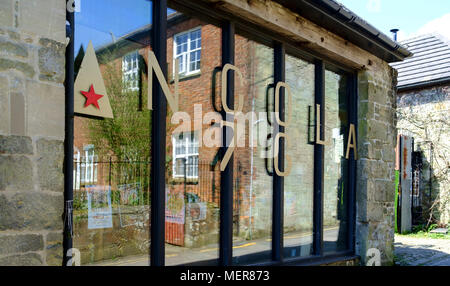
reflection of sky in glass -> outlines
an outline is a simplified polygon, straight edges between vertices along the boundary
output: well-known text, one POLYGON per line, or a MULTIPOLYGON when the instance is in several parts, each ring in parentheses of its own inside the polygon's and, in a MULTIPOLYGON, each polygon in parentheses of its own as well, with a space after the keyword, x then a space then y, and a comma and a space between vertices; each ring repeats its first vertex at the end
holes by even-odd
MULTIPOLYGON (((76 26, 75 33, 75 55, 77 54, 81 44, 86 49, 88 42, 93 41, 94 49, 112 42, 114 37, 116 39, 151 23, 152 11, 152 3, 148 0, 133 0, 129 1, 117 0, 84 0, 81 4, 81 11, 74 14, 76 26)), ((168 15, 176 11, 168 9, 168 15)))

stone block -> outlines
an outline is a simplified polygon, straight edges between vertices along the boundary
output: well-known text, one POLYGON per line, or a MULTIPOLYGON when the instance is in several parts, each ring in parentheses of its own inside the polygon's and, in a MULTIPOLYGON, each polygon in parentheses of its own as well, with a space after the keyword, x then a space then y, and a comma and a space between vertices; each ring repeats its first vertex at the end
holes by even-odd
POLYGON ((64 179, 63 168, 64 150, 63 141, 53 140, 41 139, 36 142, 36 148, 38 157, 36 163, 37 161, 37 166, 40 188, 46 190, 64 192, 64 179))
POLYGON ((372 83, 368 83, 368 93, 369 101, 370 101, 383 105, 389 105, 391 102, 390 97, 391 99, 390 90, 379 84, 372 83))
POLYGON ((356 202, 356 218, 358 221, 367 222, 368 220, 367 212, 368 190, 372 188, 371 185, 374 183, 370 180, 359 180, 357 181, 356 202))
POLYGON ((39 78, 44 81, 49 81, 61 83, 65 80, 65 45, 56 41, 48 39, 40 39, 39 43, 41 46, 38 51, 39 59, 39 69, 40 73, 39 78))
POLYGON ((5 27, 12 27, 14 23, 14 9, 13 0, 0 0, 0 8, 1 6, 0 13, 0 26, 5 27))
POLYGON ((368 120, 368 129, 367 136, 368 134, 368 139, 378 140, 382 142, 386 142, 388 137, 388 128, 387 123, 374 120, 368 120))
POLYGON ((383 204, 381 203, 368 201, 367 204, 367 214, 369 221, 374 222, 381 222, 384 220, 383 211, 383 204))
POLYGON ((368 247, 368 241, 369 225, 367 222, 363 222, 357 221, 356 224, 355 245, 355 250, 357 254, 361 256, 361 260, 363 266, 366 262, 366 255, 368 247))
POLYGON ((61 42, 65 42, 65 33, 66 15, 66 2, 57 0, 48 0, 44 1, 19 1, 19 28, 24 32, 42 36, 48 38, 61 42))
POLYGON ((54 266, 60 266, 62 265, 63 255, 63 237, 62 233, 58 232, 56 233, 49 233, 46 238, 46 261, 47 265, 54 266))
POLYGON ((42 235, 38 234, 20 234, 16 235, 0 235, 0 254, 4 255, 6 254, 23 253, 33 251, 40 251, 44 249, 44 244, 42 235))
POLYGON ((367 176, 374 179, 383 179, 385 180, 390 179, 391 170, 390 169, 390 165, 382 161, 374 160, 367 160, 365 169, 362 171, 366 171, 367 176))
POLYGON ((40 255, 36 253, 28 253, 26 254, 14 255, 1 258, 0 259, 0 265, 3 266, 39 266, 44 264, 40 255))
POLYGON ((57 86, 29 81, 26 84, 27 104, 27 117, 28 135, 32 136, 49 137, 55 137, 59 139, 64 139, 65 115, 65 91, 63 86, 57 86))
POLYGON ((0 52, 9 56, 21 57, 24 58, 28 57, 28 50, 26 45, 22 43, 16 43, 0 38, 0 52))
POLYGON ((10 31, 7 31, 8 34, 10 39, 12 39, 16 41, 20 41, 20 34, 14 31, 8 30, 10 31))
POLYGON ((9 89, 9 82, 7 77, 0 77, 0 133, 7 134, 9 133, 10 113, 9 89))
POLYGON ((31 78, 35 75, 35 71, 33 67, 27 63, 19 61, 8 59, 0 58, 0 71, 15 70, 22 72, 23 74, 29 78, 31 78))
POLYGON ((23 136, 6 136, 0 135, 0 154, 33 154, 33 151, 32 142, 31 138, 23 136))
POLYGON ((382 160, 386 162, 395 162, 395 148, 391 147, 396 145, 394 143, 393 141, 391 144, 386 144, 381 151, 382 153, 382 160))
POLYGON ((33 178, 32 163, 30 159, 24 156, 0 156, 0 190, 32 190, 33 186, 33 178))
POLYGON ((10 103, 11 111, 10 125, 11 123, 10 130, 11 134, 18 135, 26 135, 26 107, 24 95, 22 93, 18 93, 12 92, 10 95, 10 103))
POLYGON ((364 118, 372 118, 368 116, 369 105, 373 105, 372 104, 365 100, 364 101, 360 101, 358 104, 358 117, 361 121, 364 118))
POLYGON ((53 195, 37 192, 21 192, 10 195, 0 192, 0 231, 11 230, 61 230, 63 227, 63 222, 62 217, 64 204, 63 195, 53 195))
POLYGON ((373 200, 379 202, 386 202, 388 197, 388 193, 392 193, 394 189, 394 185, 393 182, 386 180, 375 180, 375 185, 373 194, 373 200))

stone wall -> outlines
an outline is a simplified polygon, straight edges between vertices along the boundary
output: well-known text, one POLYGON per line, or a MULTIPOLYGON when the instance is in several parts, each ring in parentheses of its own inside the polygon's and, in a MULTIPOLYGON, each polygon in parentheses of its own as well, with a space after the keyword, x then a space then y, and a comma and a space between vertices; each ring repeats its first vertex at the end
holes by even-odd
POLYGON ((448 139, 450 136, 450 85, 444 85, 407 91, 399 93, 397 101, 398 107, 398 125, 399 133, 414 138, 414 150, 422 153, 422 160, 423 166, 420 178, 421 203, 423 210, 422 222, 426 224, 430 214, 429 209, 432 208, 432 223, 450 224, 450 176, 449 172, 450 160, 450 143, 448 139))
POLYGON ((57 0, 0 0, 0 182, 0 265, 62 265, 63 198, 64 118, 64 105, 65 93, 63 84, 65 64, 65 2, 57 0))
POLYGON ((356 254, 361 256, 361 264, 365 265, 372 256, 367 256, 368 250, 374 248, 380 251, 382 265, 392 265, 394 252, 394 228, 395 192, 395 149, 397 132, 395 112, 396 108, 396 93, 395 89, 397 76, 397 72, 386 64, 383 69, 376 71, 364 70, 359 72, 358 88, 359 92, 358 105, 358 128, 357 132, 358 150, 357 173, 356 204, 356 254))

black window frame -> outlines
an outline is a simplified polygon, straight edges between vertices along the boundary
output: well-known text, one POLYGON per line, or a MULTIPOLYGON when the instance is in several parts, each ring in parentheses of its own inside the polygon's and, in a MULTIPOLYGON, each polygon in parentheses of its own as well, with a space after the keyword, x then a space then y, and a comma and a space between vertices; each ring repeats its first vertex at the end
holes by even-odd
MULTIPOLYGON (((236 34, 242 35, 274 48, 274 82, 285 81, 285 57, 287 53, 315 64, 315 103, 321 105, 321 122, 324 122, 325 114, 325 69, 344 73, 348 76, 347 93, 347 105, 349 117, 349 124, 354 124, 357 138, 357 106, 358 94, 357 83, 358 79, 357 72, 327 59, 313 51, 306 51, 299 44, 230 14, 216 11, 212 7, 197 1, 168 0, 172 8, 218 26, 222 29, 222 64, 234 64, 234 38, 236 34)), ((313 216, 313 256, 283 259, 283 226, 284 178, 273 173, 273 192, 272 241, 271 260, 249 265, 269 266, 282 265, 311 265, 356 258, 355 250, 356 192, 356 162, 354 152, 350 152, 348 163, 348 179, 349 189, 347 215, 348 219, 347 234, 347 250, 324 255, 323 249, 323 191, 324 145, 314 144, 314 193, 313 216)), ((167 103, 158 81, 154 79, 153 91, 152 134, 152 163, 150 177, 152 190, 151 197, 150 266, 165 266, 165 175, 164 171, 166 132, 166 109, 167 103)), ((74 108, 73 104, 74 90, 74 46, 75 14, 68 11, 66 15, 67 24, 67 37, 71 40, 66 48, 65 113, 65 132, 64 191, 65 211, 63 251, 63 266, 71 259, 68 253, 72 246, 73 164, 74 108)), ((233 228, 233 156, 227 167, 221 174, 221 181, 219 255, 218 259, 194 262, 186 265, 191 266, 231 266, 233 259, 232 246, 233 228)), ((167 52, 167 0, 153 0, 152 16, 151 43, 157 59, 161 63, 165 63, 167 52)), ((232 109, 234 98, 234 80, 230 73, 228 77, 228 104, 232 109)), ((280 119, 284 120, 284 91, 280 91, 280 119)), ((279 167, 283 169, 285 148, 284 143, 280 145, 279 167)), ((167 66, 161 65, 163 73, 167 77, 167 66)), ((226 147, 222 147, 222 154, 226 153, 226 147)), ((229 140, 223 135, 223 141, 229 140)), ((285 128, 280 126, 280 133, 285 128)), ((320 128, 323 136, 324 129, 320 128)))

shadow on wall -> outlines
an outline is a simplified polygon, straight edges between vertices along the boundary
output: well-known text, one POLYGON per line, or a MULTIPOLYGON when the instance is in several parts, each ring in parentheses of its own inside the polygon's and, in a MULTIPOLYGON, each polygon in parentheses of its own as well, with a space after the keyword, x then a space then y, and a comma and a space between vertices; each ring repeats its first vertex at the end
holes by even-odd
POLYGON ((413 163, 412 170, 413 174, 412 199, 412 221, 413 225, 426 225, 426 229, 432 224, 442 224, 440 211, 441 207, 440 194, 441 191, 440 184, 442 172, 433 168, 433 160, 434 152, 433 143, 418 145, 418 149, 413 157, 413 163))

